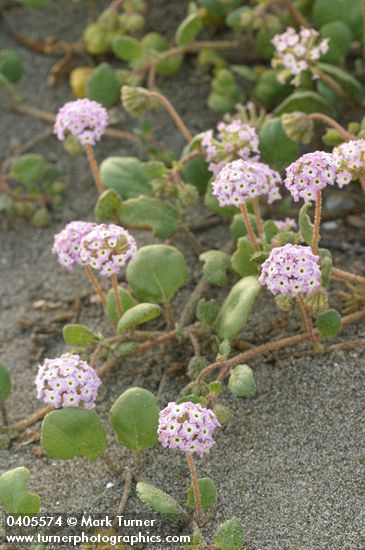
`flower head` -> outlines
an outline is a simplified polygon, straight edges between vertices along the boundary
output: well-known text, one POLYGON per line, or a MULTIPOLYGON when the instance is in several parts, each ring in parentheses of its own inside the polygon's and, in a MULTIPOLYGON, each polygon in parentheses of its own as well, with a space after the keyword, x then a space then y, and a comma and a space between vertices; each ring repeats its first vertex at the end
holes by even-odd
POLYGON ((106 110, 100 103, 86 99, 80 99, 66 103, 58 112, 53 132, 57 135, 58 139, 62 141, 70 134, 77 137, 81 144, 84 146, 88 144, 94 145, 100 140, 108 125, 109 118, 106 110))
POLYGON ((319 265, 319 256, 313 254, 309 246, 304 246, 288 244, 284 246, 272 249, 268 258, 262 265, 262 270, 259 282, 267 287, 273 295, 284 294, 294 297, 300 294, 310 294, 321 285, 321 271, 319 265))
POLYGON ((205 132, 201 145, 205 159, 209 163, 209 170, 216 176, 221 169, 228 161, 240 158, 244 160, 258 160, 259 156, 259 139, 254 127, 249 124, 243 122, 238 116, 230 120, 220 122, 217 127, 218 133, 216 139, 213 135, 213 129, 205 132))
POLYGON ((365 174, 365 140, 362 139, 345 142, 333 149, 333 156, 337 171, 336 181, 340 188, 354 180, 365 174))
MULTIPOLYGON (((288 27, 284 33, 275 35, 272 41, 276 51, 272 60, 272 66, 275 68, 280 68, 284 69, 278 74, 278 81, 284 83, 292 77, 290 82, 295 86, 300 86, 300 75, 313 67, 323 54, 327 53, 329 48, 329 39, 326 38, 321 40, 319 32, 313 29, 309 29, 302 27, 298 33, 293 27, 288 27)), ((311 78, 316 78, 315 75, 311 78)))
POLYGON ((73 221, 66 225, 64 229, 54 237, 54 244, 52 250, 52 254, 57 254, 59 263, 67 269, 71 271, 75 263, 78 264, 82 264, 80 252, 81 239, 90 232, 94 228, 96 224, 88 222, 78 221, 73 221))
POLYGON ((117 273, 125 266, 128 261, 134 257, 137 251, 137 247, 135 239, 131 236, 127 230, 114 224, 102 224, 96 226, 82 239, 80 255, 83 263, 99 271, 102 276, 110 276, 117 273))
POLYGON ((278 172, 274 171, 268 166, 260 162, 251 162, 240 159, 226 164, 218 174, 213 182, 213 193, 218 199, 221 207, 232 205, 238 207, 250 200, 260 196, 267 195, 269 204, 280 198, 279 188, 278 187, 281 182, 281 178, 278 172))
POLYGON ((91 409, 95 407, 95 403, 97 396, 97 392, 101 382, 94 369, 91 367, 77 355, 67 353, 56 359, 46 359, 43 364, 39 366, 39 370, 35 382, 37 390, 37 398, 57 408, 65 407, 81 407, 87 409, 91 409))
POLYGON ((296 221, 292 218, 287 217, 285 220, 274 220, 274 223, 281 233, 282 232, 286 232, 291 230, 295 230, 297 227, 296 221))
POLYGON ((163 447, 167 447, 172 449, 177 448, 184 452, 191 454, 196 452, 201 456, 208 452, 214 444, 213 435, 214 430, 220 425, 213 411, 205 408, 200 405, 189 402, 178 404, 174 402, 170 402, 167 407, 160 412, 159 420, 158 433, 159 440, 163 447))
POLYGON ((332 154, 319 151, 305 154, 287 168, 284 184, 290 192, 295 201, 302 199, 306 202, 317 201, 317 192, 329 185, 334 185, 336 176, 336 168, 333 156, 332 154))

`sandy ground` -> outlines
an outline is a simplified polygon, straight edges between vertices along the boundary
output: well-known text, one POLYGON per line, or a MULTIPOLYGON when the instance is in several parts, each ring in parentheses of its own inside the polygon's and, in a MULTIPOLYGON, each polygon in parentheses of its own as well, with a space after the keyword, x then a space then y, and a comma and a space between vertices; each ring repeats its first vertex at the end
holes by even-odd
MULTIPOLYGON (((246 531, 246 550, 361 550, 365 549, 364 416, 365 365, 363 348, 316 357, 289 350, 249 362, 255 369, 258 389, 256 397, 246 400, 235 399, 225 391, 221 400, 233 411, 233 419, 217 434, 217 443, 208 460, 198 461, 199 475, 212 477, 218 486, 218 501, 203 529, 209 542, 217 524, 234 515, 240 517, 246 531)), ((98 305, 90 303, 87 283, 81 273, 68 273, 59 267, 50 252, 54 234, 72 219, 92 219, 96 194, 85 160, 68 157, 52 136, 34 149, 55 161, 69 187, 62 207, 55 213, 52 225, 46 229, 32 229, 27 222, 1 215, 0 360, 10 368, 14 387, 7 409, 10 421, 15 423, 40 407, 34 395, 33 381, 39 359, 56 356, 66 350, 61 334, 37 335, 19 325, 19 319, 40 317, 31 304, 40 299, 62 303, 65 309, 78 296, 84 297, 80 320, 95 329, 108 329, 98 305)), ((164 377, 164 386, 160 387, 162 372, 173 362, 185 363, 191 352, 189 343, 151 351, 142 358, 128 358, 106 380, 97 409, 108 432, 108 456, 119 472, 113 472, 104 459, 94 463, 81 459, 63 462, 36 457, 37 445, 15 446, 0 452, 0 472, 23 465, 31 470, 31 486, 42 498, 42 511, 51 514, 64 512, 115 513, 123 487, 122 472, 130 457, 118 444, 108 424, 108 410, 120 393, 132 385, 139 385, 156 392, 160 388, 161 407, 176 397, 183 384, 182 379, 171 374, 164 377)), ((65 0, 51 0, 48 8, 40 13, 17 9, 8 14, 8 21, 20 31, 38 39, 52 35, 70 40, 77 39, 85 24, 85 6, 65 0)), ((54 62, 53 58, 39 56, 20 47, 9 37, 4 20, 0 20, 0 47, 14 48, 24 61, 25 73, 20 91, 27 103, 53 112, 71 96, 66 82, 51 91, 45 84, 48 71, 54 62)), ((204 106, 209 83, 203 78, 189 60, 177 78, 160 83, 193 132, 210 127, 217 117, 204 106)), ((153 483, 184 502, 188 478, 184 456, 157 448, 146 453, 145 464, 137 477, 153 483)), ((243 334, 244 338, 253 343, 264 342, 269 336, 278 338, 286 333, 271 326, 279 317, 270 298, 263 295, 243 334)), ((3 109, 1 113, 1 159, 8 157, 10 140, 16 138, 23 142, 47 127, 42 122, 8 113, 3 109)), ((185 9, 184 2, 154 1, 148 28, 172 34, 185 9)), ((189 284, 176 299, 177 308, 185 302, 199 277, 200 268, 192 251, 186 249, 186 240, 182 235, 173 243, 186 253, 191 267, 189 284)), ((168 117, 162 113, 153 119, 157 135, 177 151, 183 142, 168 117)), ((125 142, 105 139, 96 152, 99 160, 110 154, 129 155, 138 154, 138 149, 125 142)), ((230 237, 225 225, 200 236, 205 248, 220 246, 230 237)), ((126 513, 131 516, 148 513, 136 497, 133 485, 126 513)), ((354 253, 347 256, 336 254, 341 263, 361 273, 362 259, 354 253)), ((347 339, 365 336, 364 325, 345 329, 340 338, 347 339)), ((121 127, 131 129, 135 123, 120 110, 121 127)), ((137 233, 138 244, 154 242, 150 234, 137 233)), ((288 329, 290 333, 298 329, 298 321, 293 318, 288 329)), ((199 218, 203 211, 199 206, 190 215, 199 218)), ((336 241, 338 234, 328 233, 328 239, 336 241)), ((172 525, 171 532, 175 535, 181 527, 172 525)), ((352 240, 359 242, 363 237, 358 233, 352 240)), ((147 544, 146 549, 161 547, 147 544)))

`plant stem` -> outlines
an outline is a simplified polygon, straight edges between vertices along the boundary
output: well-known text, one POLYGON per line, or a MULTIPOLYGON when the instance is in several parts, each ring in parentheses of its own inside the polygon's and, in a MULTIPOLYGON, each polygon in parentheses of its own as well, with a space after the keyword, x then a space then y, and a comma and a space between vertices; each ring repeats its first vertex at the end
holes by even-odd
POLYGON ((24 430, 33 424, 40 420, 50 412, 54 410, 55 409, 51 406, 46 406, 35 413, 29 417, 11 426, 11 431, 20 431, 24 430))
POLYGON ((179 130, 188 143, 190 143, 192 139, 192 136, 190 132, 187 128, 180 116, 166 97, 159 93, 154 91, 147 91, 146 95, 152 99, 155 99, 160 102, 169 114, 174 121, 179 130))
POLYGON ((101 179, 99 170, 92 146, 90 144, 86 144, 84 147, 86 152, 89 163, 94 179, 96 186, 98 190, 99 194, 101 194, 105 191, 105 187, 101 179))
POLYGON ((315 206, 315 214, 313 234, 311 246, 313 254, 318 255, 319 251, 319 241, 320 237, 319 233, 320 229, 321 214, 322 206, 322 197, 320 189, 317 193, 317 198, 315 206))
POLYGON ((322 70, 316 67, 314 73, 326 84, 340 97, 351 104, 362 114, 364 114, 365 110, 364 106, 358 101, 350 97, 338 82, 322 70))
POLYGON ((308 28, 312 27, 311 26, 308 22, 304 16, 296 7, 292 2, 291 0, 283 0, 283 2, 286 6, 294 23, 298 25, 299 27, 302 26, 308 28))
POLYGON ((364 286, 365 284, 365 277, 360 276, 337 268, 332 268, 331 272, 330 274, 331 278, 342 281, 349 282, 355 284, 364 286))
POLYGON ((84 269, 87 276, 94 289, 97 294, 102 305, 105 307, 107 303, 105 295, 90 266, 84 266, 84 269))
POLYGON ((349 132, 333 119, 330 117, 324 114, 320 113, 312 113, 307 115, 307 118, 313 120, 317 120, 322 122, 327 125, 332 127, 338 131, 346 140, 353 140, 358 138, 349 132))
POLYGON ((365 178, 364 176, 360 176, 359 179, 361 185, 364 192, 365 192, 365 178))
POLYGON ((303 296, 300 293, 297 298, 301 309, 303 322, 305 331, 310 341, 314 343, 318 341, 318 340, 314 332, 312 321, 309 309, 307 305, 304 300, 303 296))
POLYGON ((3 400, 0 400, 0 409, 2 417, 3 424, 6 428, 8 425, 8 419, 5 404, 3 400))
POLYGON ((120 298, 118 282, 117 276, 114 273, 111 278, 112 284, 115 300, 116 308, 118 317, 118 321, 121 318, 123 313, 122 306, 120 298))
POLYGON ((260 207, 259 197, 256 197, 253 201, 253 205, 256 223, 257 228, 260 239, 262 239, 264 233, 262 221, 260 207))
POLYGON ((188 465, 190 471, 195 501, 195 521, 199 524, 201 520, 202 509, 201 511, 201 498, 200 494, 198 480, 195 465, 192 455, 185 452, 188 465))
POLYGON ((241 206, 241 210, 246 227, 249 238, 257 252, 259 249, 253 229, 248 213, 246 204, 242 204, 241 206))

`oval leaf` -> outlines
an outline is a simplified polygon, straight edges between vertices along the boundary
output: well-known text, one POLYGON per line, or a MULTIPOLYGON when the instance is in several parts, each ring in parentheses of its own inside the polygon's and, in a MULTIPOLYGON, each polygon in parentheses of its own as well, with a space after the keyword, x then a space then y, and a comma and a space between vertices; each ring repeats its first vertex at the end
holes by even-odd
POLYGON ((134 294, 142 301, 151 302, 170 302, 180 287, 187 283, 188 277, 188 272, 186 263, 183 255, 179 250, 171 246, 160 244, 150 245, 140 248, 136 256, 128 265, 126 271, 126 278, 132 289, 134 294))
POLYGON ((134 157, 109 157, 102 162, 100 166, 100 172, 101 178, 107 188, 115 189, 124 200, 142 195, 150 195, 152 191, 149 180, 143 169, 143 163, 134 157))
POLYGON ((316 327, 321 336, 330 338, 331 337, 335 337, 340 331, 342 327, 342 322, 340 314, 334 309, 331 309, 327 311, 322 313, 318 316, 316 322, 316 327))
POLYGON ((294 161, 299 155, 299 145, 288 138, 284 130, 283 131, 281 120, 277 118, 266 120, 259 133, 260 145, 259 145, 262 157, 262 161, 268 163, 273 169, 282 170, 294 161))
POLYGON ((313 237, 314 225, 312 224, 310 216, 308 214, 308 210, 312 207, 312 203, 306 203, 301 207, 299 214, 299 226, 301 234, 303 239, 306 244, 311 245, 313 237))
POLYGON ((262 288, 257 278, 253 276, 249 276, 244 278, 234 285, 224 303, 218 316, 216 325, 218 334, 221 339, 226 339, 231 340, 235 337, 245 324, 249 314, 258 294, 262 288))
POLYGON ((117 435, 120 442, 129 449, 136 451, 153 447, 157 442, 157 433, 159 414, 156 397, 149 391, 141 388, 136 387, 126 390, 115 402, 110 411, 110 421, 117 435))
POLYGON ((113 38, 111 43, 112 49, 115 55, 120 59, 126 61, 134 61, 139 58, 142 54, 142 47, 139 41, 131 36, 122 35, 118 35, 113 38))
POLYGON ((254 394, 256 390, 256 386, 254 377, 252 369, 246 365, 237 365, 232 372, 229 378, 228 386, 231 393, 239 397, 244 397, 249 396, 254 394))
POLYGON ((103 192, 98 198, 95 208, 95 215, 98 220, 102 221, 115 220, 119 220, 122 201, 120 196, 115 189, 111 188, 103 192))
POLYGON ((219 526, 215 538, 215 546, 221 550, 242 550, 244 543, 244 534, 240 519, 236 517, 231 518, 219 526))
POLYGON ((153 510, 171 519, 177 519, 182 516, 183 511, 177 502, 169 495, 151 484, 143 482, 138 482, 136 488, 138 498, 153 510))
POLYGON ((64 326, 63 331, 63 337, 65 341, 68 345, 75 346, 83 347, 85 348, 91 345, 95 341, 95 336, 91 330, 87 327, 83 325, 79 324, 69 324, 64 326))
POLYGON ((125 201, 121 204, 120 215, 120 220, 122 224, 132 228, 147 229, 151 229, 156 237, 162 239, 167 239, 174 235, 178 229, 179 225, 179 215, 177 210, 168 204, 158 199, 144 196, 125 201))
POLYGON ((28 469, 24 467, 20 467, 6 472, 0 476, 0 503, 5 509, 8 514, 21 515, 30 515, 37 514, 40 509, 40 497, 37 495, 28 491, 28 485, 30 478, 30 473, 28 469))
POLYGON ((86 87, 87 97, 100 103, 105 107, 108 108, 119 101, 120 93, 120 84, 118 79, 112 68, 106 63, 102 63, 96 68, 87 80, 86 87))
POLYGON ((316 92, 312 91, 299 91, 293 93, 288 97, 274 110, 274 114, 280 116, 285 113, 290 113, 298 111, 308 114, 315 112, 318 112, 326 114, 330 114, 333 110, 331 104, 322 96, 316 92))
POLYGON ((242 277, 250 275, 255 275, 258 270, 257 266, 251 259, 255 251, 253 244, 246 237, 241 237, 238 241, 236 250, 232 256, 231 260, 232 266, 235 272, 242 277))
POLYGON ((181 22, 176 31, 175 37, 175 41, 178 46, 184 46, 189 44, 194 41, 194 40, 199 33, 202 28, 202 22, 198 12, 189 15, 181 22))
MULTIPOLYGON (((118 287, 119 292, 119 296, 122 308, 124 314, 131 308, 137 305, 138 302, 133 298, 129 292, 122 287, 118 287)), ((106 307, 108 314, 114 322, 118 322, 119 318, 116 307, 115 301, 115 297, 113 289, 110 289, 107 295, 107 305, 106 307)))
POLYGON ((106 435, 99 418, 95 411, 76 408, 66 408, 49 412, 43 420, 41 431, 41 444, 46 454, 52 458, 67 460, 79 456, 94 460, 103 455, 106 448, 106 435))
POLYGON ((227 270, 231 269, 231 263, 229 255, 224 252, 216 250, 209 250, 200 255, 199 258, 200 261, 204 262, 203 273, 204 275, 211 284, 224 287, 228 284, 227 274, 227 270))
POLYGON ((35 154, 28 154, 17 157, 12 161, 11 168, 11 176, 19 182, 25 185, 37 182, 41 180, 46 168, 45 160, 41 155, 35 154))
POLYGON ((123 314, 121 318, 118 323, 117 332, 119 333, 133 329, 134 327, 147 322, 159 316, 161 311, 159 306, 155 304, 145 303, 136 305, 123 314))
MULTIPOLYGON (((198 478, 199 491, 201 500, 201 506, 206 509, 211 508, 216 503, 217 493, 216 487, 212 479, 208 478, 198 478)), ((192 484, 187 491, 187 507, 194 510, 196 506, 194 493, 192 484)))

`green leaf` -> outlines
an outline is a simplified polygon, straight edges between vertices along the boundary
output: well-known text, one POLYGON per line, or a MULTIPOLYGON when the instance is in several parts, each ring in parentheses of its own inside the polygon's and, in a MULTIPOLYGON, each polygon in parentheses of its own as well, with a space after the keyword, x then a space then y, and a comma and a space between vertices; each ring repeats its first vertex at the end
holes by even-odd
POLYGON ((217 548, 221 550, 242 550, 244 543, 244 534, 240 519, 236 517, 233 517, 228 520, 219 526, 216 533, 214 541, 217 548))
POLYGON ((28 469, 24 467, 19 467, 8 471, 0 476, 0 503, 8 514, 17 515, 30 515, 37 514, 40 509, 40 497, 37 495, 28 491, 28 485, 30 478, 30 473, 28 469))
MULTIPOLYGON (((122 311, 125 313, 131 308, 137 305, 138 302, 133 298, 129 292, 122 287, 119 286, 118 288, 120 303, 121 301, 122 311)), ((110 317, 114 322, 118 322, 119 318, 116 307, 115 301, 115 297, 113 289, 110 289, 107 295, 107 307, 106 305, 107 312, 110 317)))
MULTIPOLYGON (((211 508, 216 503, 217 493, 216 487, 212 479, 208 478, 198 478, 199 491, 201 500, 201 504, 202 508, 207 509, 211 508)), ((187 507, 191 509, 196 509, 194 490, 192 484, 187 490, 187 507)))
POLYGON ((142 47, 139 41, 131 36, 123 35, 114 36, 111 42, 112 49, 115 55, 120 59, 128 62, 133 61, 139 58, 142 54, 142 47))
POLYGON ((151 229, 155 237, 162 239, 167 239, 171 237, 177 232, 179 225, 179 215, 177 210, 165 202, 155 198, 144 196, 141 196, 124 201, 121 205, 120 216, 121 223, 131 228, 147 229, 151 229))
POLYGON ((312 243, 314 227, 308 214, 308 210, 312 207, 312 203, 305 203, 300 210, 299 215, 299 228, 303 238, 304 242, 309 245, 312 243))
POLYGON ((202 22, 198 11, 189 15, 181 22, 176 31, 175 37, 175 41, 178 46, 184 46, 192 43, 201 30, 202 28, 202 22))
POLYGON ((272 239, 279 233, 279 230, 277 226, 273 220, 268 220, 266 221, 265 221, 263 226, 265 239, 266 243, 271 243, 272 239))
POLYGON ((340 314, 334 309, 329 309, 329 310, 320 314, 317 318, 316 323, 316 327, 319 332, 321 336, 328 338, 334 337, 341 331, 342 327, 342 322, 340 314))
POLYGON ((0 71, 12 84, 16 84, 21 78, 23 73, 23 67, 21 61, 14 51, 10 50, 0 50, 0 71))
POLYGON ((45 417, 42 424, 41 433, 41 444, 43 449, 49 457, 64 460, 72 459, 77 456, 82 456, 91 460, 95 460, 104 454, 106 447, 106 435, 99 418, 97 414, 94 410, 87 410, 79 408, 65 408, 50 412, 45 417))
POLYGON ((211 328, 216 320, 219 312, 219 307, 217 303, 214 299, 208 300, 202 298, 199 301, 197 306, 196 315, 197 319, 207 327, 211 328))
POLYGON ((119 333, 133 329, 135 326, 146 323, 160 315, 161 310, 159 306, 155 304, 146 303, 142 303, 135 306, 131 308, 126 312, 122 316, 118 323, 117 332, 119 333))
POLYGON ((36 154, 27 154, 15 158, 12 162, 11 167, 11 176, 19 182, 25 185, 41 181, 46 166, 44 158, 40 155, 36 154))
POLYGON ((115 73, 108 63, 102 63, 95 69, 87 80, 86 87, 87 97, 100 103, 105 107, 108 108, 117 103, 120 97, 120 83, 115 73))
POLYGON ((29 7, 34 9, 38 9, 42 8, 46 6, 48 2, 48 0, 20 0, 20 1, 24 6, 29 7))
POLYGON ((229 378, 228 385, 229 389, 233 395, 240 397, 244 397, 253 395, 256 391, 256 386, 254 377, 252 369, 246 365, 237 365, 231 373, 229 378))
POLYGON ((241 4, 241 0, 198 0, 198 3, 202 6, 206 8, 211 16, 219 18, 223 17, 241 4))
POLYGON ((116 433, 121 444, 131 450, 138 451, 153 447, 157 442, 157 433, 159 414, 159 410, 156 397, 149 391, 142 388, 134 387, 127 390, 119 396, 113 405, 110 411, 110 421, 116 433))
MULTIPOLYGON (((247 229, 241 212, 234 216, 232 222, 230 226, 231 233, 234 240, 238 240, 239 238, 247 235, 247 229)), ((254 215, 249 213, 248 215, 252 226, 255 233, 257 234, 256 221, 254 215)))
POLYGON ((103 192, 98 198, 95 208, 95 214, 96 218, 100 221, 104 221, 113 220, 119 219, 122 201, 120 196, 115 189, 111 188, 103 192))
POLYGON ((268 69, 261 74, 254 91, 254 98, 260 103, 270 108, 284 100, 292 91, 292 87, 288 84, 282 84, 278 82, 277 77, 279 71, 272 69, 268 69))
POLYGON ((100 172, 101 178, 107 188, 115 189, 123 199, 128 199, 136 197, 140 195, 150 195, 152 191, 149 178, 145 173, 143 169, 143 163, 134 157, 109 157, 100 164, 100 172))
POLYGON ((209 250, 200 255, 199 258, 200 261, 204 262, 203 273, 204 275, 211 284, 224 287, 228 285, 227 270, 231 269, 231 263, 230 258, 228 254, 224 252, 216 250, 209 250))
POLYGON ((321 56, 322 61, 333 63, 340 61, 344 57, 346 56, 350 49, 352 40, 353 38, 351 30, 347 24, 339 20, 324 25, 320 30, 321 37, 329 38, 329 51, 325 54, 321 56))
POLYGON ((211 92, 208 99, 208 104, 209 108, 217 112, 222 113, 230 112, 234 109, 236 104, 245 100, 245 95, 241 88, 236 82, 234 74, 226 68, 221 68, 216 70, 216 74, 211 83, 211 92))
POLYGON ((330 274, 333 266, 333 261, 331 252, 329 250, 321 248, 319 251, 320 257, 320 266, 322 277, 322 278, 321 282, 322 286, 327 287, 329 283, 330 278, 330 274))
POLYGON ((151 484, 143 482, 138 482, 136 488, 138 498, 153 510, 172 520, 178 519, 183 515, 183 510, 174 498, 151 484))
POLYGON ((191 160, 184 165, 182 169, 182 173, 184 180, 193 185, 198 189, 200 195, 204 195, 206 191, 209 179, 211 178, 211 173, 208 169, 208 165, 202 157, 198 157, 191 160))
POLYGON ((218 316, 216 325, 218 334, 221 339, 225 339, 232 340, 244 326, 254 303, 262 287, 258 281, 257 277, 249 276, 242 279, 234 285, 224 303, 218 316))
POLYGON ((316 92, 312 91, 297 91, 288 96, 274 111, 274 115, 280 116, 285 113, 290 113, 298 111, 308 114, 315 112, 318 112, 326 114, 330 114, 333 110, 331 104, 322 96, 316 92))
POLYGON ((0 363, 0 401, 5 399, 10 395, 12 387, 11 382, 10 374, 8 370, 5 366, 4 364, 0 363))
POLYGON ((236 250, 231 257, 231 261, 232 267, 235 272, 242 277, 249 275, 255 275, 258 270, 257 266, 251 259, 255 251, 253 244, 246 237, 241 237, 238 241, 236 250))
POLYGON ((157 32, 150 32, 145 35, 141 40, 141 44, 144 51, 149 54, 155 54, 159 52, 165 51, 168 49, 169 45, 167 40, 164 36, 157 32))
POLYGON ((262 157, 262 161, 268 163, 271 167, 280 171, 282 170, 294 161, 299 156, 299 145, 288 138, 282 127, 280 117, 266 120, 259 133, 260 145, 259 145, 262 157))
POLYGON ((186 263, 184 257, 180 251, 174 247, 162 244, 144 246, 139 249, 136 256, 128 265, 126 271, 126 278, 132 289, 134 294, 142 301, 153 302, 170 302, 180 287, 187 283, 188 279, 188 272, 186 263))
POLYGON ((362 38, 362 21, 361 0, 316 0, 313 6, 312 15, 315 27, 319 28, 328 23, 334 22, 334 21, 346 23, 352 31, 354 39, 358 40, 362 38))
MULTIPOLYGON (((360 101, 363 96, 363 91, 362 86, 358 80, 357 80, 344 70, 337 66, 325 63, 319 63, 318 66, 321 70, 327 74, 338 83, 349 96, 355 99, 360 101)), ((321 85, 328 88, 328 86, 325 82, 317 81, 322 83, 321 85)), ((334 91, 331 89, 332 93, 334 91)))
POLYGON ((77 346, 81 347, 86 348, 92 344, 95 340, 95 336, 93 332, 86 326, 79 324, 68 324, 63 327, 63 336, 64 340, 68 345, 73 346, 77 346))

